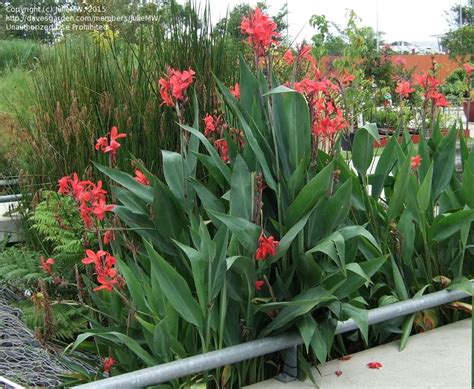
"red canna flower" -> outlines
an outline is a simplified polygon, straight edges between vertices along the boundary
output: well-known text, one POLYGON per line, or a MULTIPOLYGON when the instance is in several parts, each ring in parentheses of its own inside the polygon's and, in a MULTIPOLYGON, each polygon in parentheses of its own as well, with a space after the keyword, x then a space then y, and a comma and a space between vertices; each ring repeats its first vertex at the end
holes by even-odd
POLYGON ((421 155, 417 155, 413 157, 411 157, 411 167, 413 170, 417 170, 421 163, 422 159, 420 156, 421 155))
POLYGON ((104 244, 109 244, 110 242, 115 240, 115 234, 114 230, 107 230, 104 234, 102 240, 104 244))
POLYGON ((257 248, 256 255, 256 259, 259 260, 265 260, 268 255, 272 256, 276 254, 276 249, 277 249, 279 245, 279 241, 276 241, 274 237, 273 236, 265 237, 263 233, 263 231, 259 239, 259 247, 257 248))
POLYGON ((470 77, 473 70, 474 70, 474 66, 473 66, 469 63, 465 63, 463 66, 463 67, 466 72, 468 76, 469 77, 470 77))
POLYGON ((111 153, 113 159, 115 159, 116 154, 117 150, 121 147, 121 144, 117 142, 117 139, 123 138, 127 136, 125 133, 118 133, 118 128, 114 126, 109 133, 105 136, 98 139, 95 146, 95 149, 104 153, 111 153))
POLYGON ((160 94, 163 100, 162 104, 172 107, 175 106, 177 101, 185 101, 185 93, 189 86, 193 83, 194 79, 195 72, 190 69, 183 71, 179 71, 169 67, 166 74, 165 78, 161 78, 158 83, 160 87, 160 94))
POLYGON ((255 287, 257 291, 261 290, 265 283, 263 280, 257 280, 255 283, 255 287))
POLYGON ((96 217, 99 220, 103 220, 106 212, 112 212, 115 206, 115 205, 108 204, 107 206, 105 197, 101 197, 100 199, 93 204, 92 212, 96 217))
POLYGON ((97 281, 100 285, 93 289, 95 291, 102 290, 106 290, 110 292, 113 290, 113 286, 119 282, 117 276, 117 272, 115 268, 116 258, 112 256, 109 252, 101 250, 95 252, 89 249, 86 252, 87 257, 82 260, 82 263, 86 265, 91 264, 95 264, 95 269, 97 276, 97 281))
POLYGON ((379 369, 383 367, 383 364, 379 362, 370 362, 366 365, 371 369, 379 369))
POLYGON ((258 57, 264 57, 267 53, 271 45, 278 42, 274 39, 280 37, 280 34, 276 31, 277 27, 276 23, 270 18, 267 15, 263 14, 260 8, 257 8, 247 16, 249 17, 243 17, 241 23, 241 33, 247 35, 248 37, 247 41, 253 49, 258 57))
POLYGON ((214 144, 219 153, 220 156, 222 160, 226 163, 228 163, 230 159, 229 158, 228 152, 229 150, 227 141, 224 139, 219 139, 215 141, 214 140, 214 144))
POLYGON ((342 375, 344 373, 342 371, 338 370, 336 372, 335 370, 335 375, 338 377, 342 375))
POLYGON ((216 129, 216 124, 217 124, 215 119, 212 115, 206 114, 206 115, 203 120, 204 120, 205 126, 204 133, 206 137, 215 132, 217 128, 216 129))
POLYGON ((411 88, 411 86, 409 82, 407 81, 399 81, 395 90, 395 92, 399 94, 400 96, 400 98, 408 97, 410 93, 412 93, 416 90, 413 88, 411 88))
POLYGON ((446 96, 441 93, 434 93, 432 98, 435 105, 435 106, 440 107, 448 107, 449 105, 449 103, 447 99, 446 100, 446 96))
POLYGON ((143 172, 142 172, 138 169, 136 169, 135 172, 135 177, 134 177, 137 182, 143 185, 150 185, 150 183, 148 179, 144 174, 143 172))
POLYGON ((294 63, 295 59, 291 50, 292 49, 288 49, 285 53, 283 57, 283 59, 288 65, 292 65, 294 63))
POLYGON ((117 363, 110 355, 109 357, 105 358, 104 363, 103 369, 104 373, 109 372, 111 367, 117 363))
POLYGON ((45 261, 44 257, 42 255, 40 259, 41 261, 41 266, 46 273, 51 274, 52 272, 52 265, 55 264, 55 260, 53 258, 49 258, 45 261))
POLYGON ((239 83, 237 83, 232 87, 231 85, 230 89, 230 93, 238 100, 240 100, 240 87, 239 83))
POLYGON ((69 186, 71 181, 71 177, 69 176, 64 176, 58 180, 58 187, 59 185, 58 193, 63 194, 67 194, 70 192, 70 188, 69 186))

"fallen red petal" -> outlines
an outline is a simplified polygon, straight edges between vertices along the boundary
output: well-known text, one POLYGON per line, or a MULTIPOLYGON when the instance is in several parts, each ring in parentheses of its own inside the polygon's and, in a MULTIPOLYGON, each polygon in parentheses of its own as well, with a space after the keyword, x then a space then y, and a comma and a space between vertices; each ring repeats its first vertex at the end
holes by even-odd
POLYGON ((371 369, 379 369, 383 367, 383 364, 379 362, 370 362, 366 365, 371 369))
POLYGON ((342 375, 343 374, 342 371, 338 370, 336 372, 335 370, 335 375, 338 377, 342 375))

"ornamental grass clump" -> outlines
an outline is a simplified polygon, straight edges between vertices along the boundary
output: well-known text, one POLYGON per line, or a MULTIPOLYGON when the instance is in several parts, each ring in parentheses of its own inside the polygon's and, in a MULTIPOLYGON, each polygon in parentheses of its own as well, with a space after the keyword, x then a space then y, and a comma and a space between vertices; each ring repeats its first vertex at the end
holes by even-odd
MULTIPOLYGON (((181 136, 181 152, 162 151, 163 180, 151 172, 144 163, 134 160, 135 177, 120 170, 120 158, 108 152, 109 165, 95 164, 96 168, 108 178, 113 207, 102 201, 98 207, 106 212, 104 219, 93 221, 92 228, 113 230, 115 234, 108 251, 90 248, 83 263, 95 265, 96 280, 84 276, 84 282, 95 304, 90 331, 81 334, 71 348, 87 348, 92 337, 100 356, 115 361, 100 369, 115 374, 172 361, 294 329, 299 331, 305 345, 299 351, 303 366, 393 337, 402 332, 404 346, 414 324, 414 316, 381 324, 369 332, 367 309, 419 295, 441 288, 433 280, 442 275, 449 278, 452 287, 469 288, 465 275, 472 276, 472 253, 468 250, 474 239, 470 225, 474 217, 468 182, 454 171, 456 131, 453 127, 444 138, 435 126, 432 139, 422 140, 416 153, 406 132, 401 145, 394 136, 382 153, 374 173, 368 173, 374 157, 373 144, 380 139, 374 125, 368 124, 355 133, 352 168, 340 154, 340 139, 348 119, 340 103, 342 75, 322 74, 315 60, 308 61, 313 68, 303 79, 283 83, 274 77, 272 69, 277 41, 274 24, 257 9, 243 19, 242 30, 254 51, 255 62, 252 68, 241 58, 239 84, 231 90, 216 78, 221 106, 202 117, 193 88, 194 69, 169 69, 163 76, 161 100, 180 119, 172 128, 181 136), (335 335, 336 322, 353 317, 360 330, 345 338, 335 335), (191 125, 182 120, 191 114, 195 117, 191 125), (174 90, 171 79, 174 75, 178 78, 174 90)), ((283 367, 279 355, 269 355, 171 382, 172 387, 202 383, 215 387, 241 387, 270 377, 283 367)), ((474 152, 468 152, 464 142, 462 159, 466 172, 474 171, 474 152)), ((98 151, 107 152, 111 134, 99 143, 98 151)), ((350 74, 342 73, 346 83, 352 82, 350 74)), ((94 213, 95 203, 85 203, 94 213)), ((116 146, 117 155, 124 151, 116 146)))

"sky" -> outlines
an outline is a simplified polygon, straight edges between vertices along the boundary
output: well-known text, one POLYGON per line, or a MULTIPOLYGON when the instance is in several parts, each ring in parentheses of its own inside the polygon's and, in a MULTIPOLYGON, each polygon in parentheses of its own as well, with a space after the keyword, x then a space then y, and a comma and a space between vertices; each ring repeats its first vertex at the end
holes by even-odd
MULTIPOLYGON (((373 27, 376 31, 378 8, 378 29, 386 34, 382 37, 388 43, 400 40, 411 42, 421 42, 436 41, 433 35, 443 34, 449 30, 446 13, 453 5, 461 3, 466 4, 468 0, 320 0, 267 0, 270 10, 270 14, 275 14, 288 1, 289 17, 289 36, 298 41, 310 38, 314 33, 308 22, 310 17, 315 14, 325 15, 328 20, 341 26, 345 26, 347 10, 352 8, 361 19, 361 24, 373 27)), ((238 3, 247 2, 253 5, 258 1, 251 0, 247 1, 231 0, 207 0, 210 2, 212 19, 217 20, 226 15, 227 8, 231 9, 238 3)))

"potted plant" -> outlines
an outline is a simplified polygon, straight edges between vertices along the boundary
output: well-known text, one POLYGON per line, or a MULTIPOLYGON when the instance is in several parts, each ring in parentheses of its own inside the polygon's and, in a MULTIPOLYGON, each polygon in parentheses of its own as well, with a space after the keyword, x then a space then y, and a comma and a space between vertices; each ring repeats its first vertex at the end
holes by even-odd
POLYGON ((463 110, 465 114, 466 118, 468 122, 474 122, 474 91, 471 91, 470 94, 469 99, 465 100, 463 103, 463 110))

